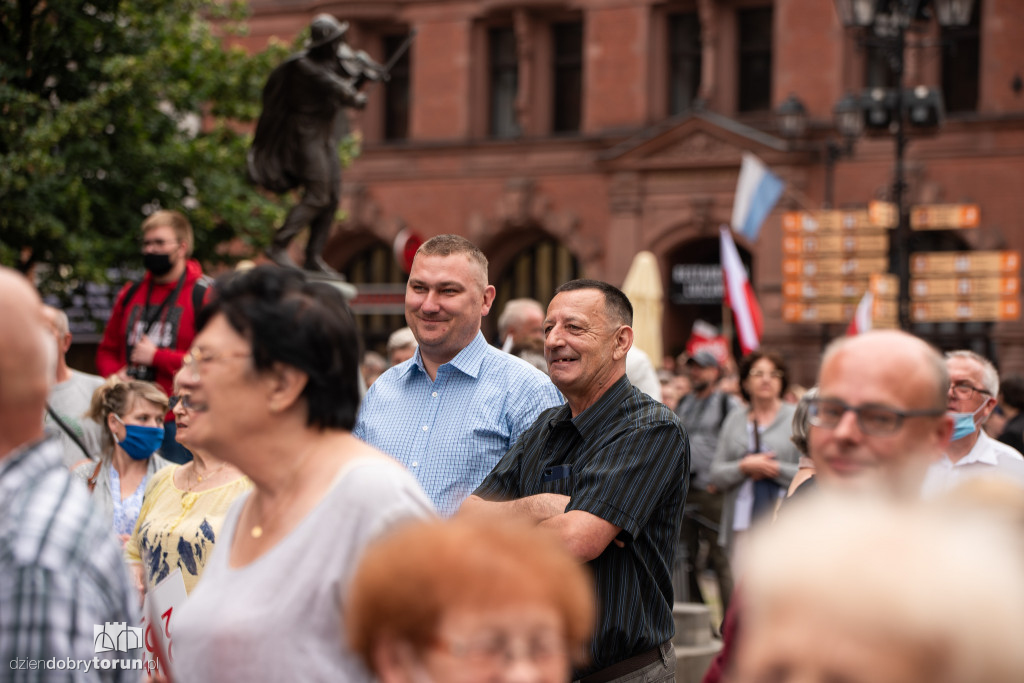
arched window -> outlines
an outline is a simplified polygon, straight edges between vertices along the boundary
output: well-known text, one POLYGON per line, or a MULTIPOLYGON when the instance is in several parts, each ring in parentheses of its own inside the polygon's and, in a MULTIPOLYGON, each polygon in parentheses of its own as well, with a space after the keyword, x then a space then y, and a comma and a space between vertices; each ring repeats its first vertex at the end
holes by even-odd
MULTIPOLYGON (((723 302, 724 290, 721 272, 720 249, 720 237, 697 237, 680 244, 667 254, 666 310, 663 323, 665 344, 665 352, 675 355, 684 350, 695 321, 701 320, 722 329, 723 321, 723 302)), ((741 245, 736 245, 752 283, 752 255, 741 245)), ((733 349, 734 354, 739 357, 738 347, 733 349)))
POLYGON ((494 281, 497 292, 491 315, 484 319, 485 333, 489 339, 494 339, 497 331, 497 319, 507 301, 517 298, 533 298, 545 306, 550 300, 556 287, 563 283, 581 276, 579 263, 570 251, 556 240, 545 236, 517 253, 508 263, 494 281))

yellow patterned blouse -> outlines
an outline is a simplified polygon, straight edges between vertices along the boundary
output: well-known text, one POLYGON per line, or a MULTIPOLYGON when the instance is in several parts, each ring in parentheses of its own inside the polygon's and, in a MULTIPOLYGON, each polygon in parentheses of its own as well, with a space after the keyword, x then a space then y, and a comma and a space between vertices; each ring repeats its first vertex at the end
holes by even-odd
POLYGON ((154 474, 146 489, 140 513, 133 533, 125 547, 126 559, 130 562, 142 562, 147 591, 177 568, 181 569, 186 590, 191 593, 215 544, 227 511, 238 496, 252 487, 251 481, 245 476, 218 487, 200 492, 183 491, 174 485, 173 478, 181 466, 167 466, 154 474))

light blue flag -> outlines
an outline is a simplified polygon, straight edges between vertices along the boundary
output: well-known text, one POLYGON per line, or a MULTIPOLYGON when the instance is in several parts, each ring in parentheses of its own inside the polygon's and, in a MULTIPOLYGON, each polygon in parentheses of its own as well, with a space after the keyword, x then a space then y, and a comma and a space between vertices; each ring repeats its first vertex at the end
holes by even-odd
POLYGON ((735 197, 731 223, 732 229, 750 241, 756 241, 763 222, 782 194, 785 184, 780 178, 771 172, 759 158, 750 153, 744 153, 735 197))

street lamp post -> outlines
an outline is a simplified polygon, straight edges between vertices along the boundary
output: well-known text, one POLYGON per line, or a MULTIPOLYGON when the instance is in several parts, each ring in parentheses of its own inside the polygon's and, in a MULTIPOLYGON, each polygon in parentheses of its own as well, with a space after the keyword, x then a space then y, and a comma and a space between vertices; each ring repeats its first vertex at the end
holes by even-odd
MULTIPOLYGON (((834 167, 839 159, 852 155, 854 143, 863 131, 863 111, 859 100, 854 94, 846 94, 834 107, 834 125, 841 137, 841 142, 833 137, 828 138, 821 149, 825 165, 825 182, 823 208, 828 209, 834 208, 834 167)), ((786 138, 798 139, 803 137, 808 125, 806 109, 802 102, 795 94, 791 94, 779 107, 776 111, 779 129, 786 138)))
POLYGON ((894 94, 879 88, 871 92, 871 98, 883 104, 891 98, 892 107, 890 129, 895 137, 895 163, 892 195, 898 214, 898 223, 891 249, 899 282, 898 317, 900 328, 906 330, 910 328, 910 277, 909 264, 910 232, 909 217, 905 204, 905 192, 906 188, 904 158, 907 141, 905 128, 904 53, 906 46, 906 32, 913 22, 923 17, 921 12, 931 6, 941 26, 966 26, 970 19, 974 0, 834 0, 837 12, 844 27, 861 30, 871 29, 876 37, 869 43, 884 48, 896 83, 894 94))

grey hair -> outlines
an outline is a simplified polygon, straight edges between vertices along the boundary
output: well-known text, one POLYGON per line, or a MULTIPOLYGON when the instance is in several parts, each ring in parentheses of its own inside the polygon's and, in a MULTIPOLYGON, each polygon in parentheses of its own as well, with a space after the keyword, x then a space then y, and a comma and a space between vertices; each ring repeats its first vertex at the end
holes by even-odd
POLYGON ((406 326, 398 329, 389 336, 386 346, 386 352, 390 355, 395 350, 407 347, 416 347, 417 341, 410 327, 406 326))
POLYGON ((959 358, 976 362, 982 369, 982 383, 985 390, 989 392, 992 398, 997 398, 999 393, 999 376, 997 371, 993 364, 987 359, 974 351, 968 350, 954 350, 946 353, 944 358, 949 359, 959 358))
POLYGON ((809 455, 808 450, 808 441, 809 427, 808 414, 810 401, 817 398, 819 392, 817 385, 806 391, 797 403, 792 422, 792 433, 791 440, 800 452, 805 456, 809 455))
POLYGON ((64 335, 68 334, 70 330, 69 319, 66 313, 59 308, 47 305, 45 307, 53 312, 54 323, 59 334, 64 335))
POLYGON ((510 300, 506 303, 498 320, 498 331, 499 337, 502 341, 507 335, 509 328, 521 322, 527 310, 532 309, 539 312, 543 318, 546 312, 540 302, 530 298, 519 298, 510 300))

